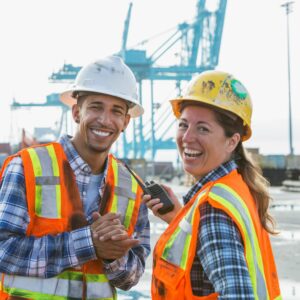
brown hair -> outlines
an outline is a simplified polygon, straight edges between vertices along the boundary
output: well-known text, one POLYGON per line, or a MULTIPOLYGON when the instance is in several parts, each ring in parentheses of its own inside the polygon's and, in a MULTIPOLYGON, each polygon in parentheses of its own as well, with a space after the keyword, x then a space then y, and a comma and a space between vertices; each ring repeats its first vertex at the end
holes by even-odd
MULTIPOLYGON (((272 199, 270 195, 268 190, 269 184, 268 180, 262 175, 262 171, 259 165, 255 163, 247 151, 243 146, 242 142, 240 141, 235 150, 233 154, 233 158, 236 162, 238 166, 238 171, 241 175, 243 179, 246 183, 254 199, 258 210, 259 217, 263 227, 267 232, 271 234, 275 234, 275 223, 272 217, 269 213, 268 210, 270 202, 272 199)), ((218 111, 214 110, 218 123, 222 126, 227 137, 231 137, 235 133, 239 133, 241 137, 245 134, 246 129, 243 125, 243 121, 238 117, 234 119, 218 111)))

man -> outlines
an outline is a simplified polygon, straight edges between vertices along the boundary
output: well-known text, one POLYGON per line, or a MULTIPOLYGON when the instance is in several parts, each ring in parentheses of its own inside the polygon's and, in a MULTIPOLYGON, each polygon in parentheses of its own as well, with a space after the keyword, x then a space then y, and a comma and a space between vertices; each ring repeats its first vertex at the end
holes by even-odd
POLYGON ((6 161, 3 168, 0 195, 0 270, 3 274, 0 295, 0 299, 116 299, 116 288, 127 290, 137 283, 143 273, 146 259, 150 252, 149 238, 149 225, 147 209, 141 202, 142 191, 135 180, 121 162, 109 153, 111 147, 128 125, 130 118, 139 116, 143 113, 143 109, 138 102, 135 76, 119 57, 112 56, 92 63, 82 68, 78 74, 72 88, 61 95, 62 102, 71 106, 73 119, 79 125, 74 136, 63 136, 58 142, 24 149, 6 161))

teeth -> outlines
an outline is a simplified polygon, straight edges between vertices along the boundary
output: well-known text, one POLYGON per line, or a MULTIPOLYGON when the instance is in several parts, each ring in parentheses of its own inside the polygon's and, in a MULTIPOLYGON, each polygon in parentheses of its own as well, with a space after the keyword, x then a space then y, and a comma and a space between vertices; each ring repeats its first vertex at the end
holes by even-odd
POLYGON ((110 135, 110 133, 109 132, 105 132, 97 130, 93 129, 95 130, 92 130, 93 133, 97 135, 102 137, 106 137, 110 135))
POLYGON ((184 152, 189 155, 200 155, 201 153, 202 152, 190 149, 184 149, 184 152))

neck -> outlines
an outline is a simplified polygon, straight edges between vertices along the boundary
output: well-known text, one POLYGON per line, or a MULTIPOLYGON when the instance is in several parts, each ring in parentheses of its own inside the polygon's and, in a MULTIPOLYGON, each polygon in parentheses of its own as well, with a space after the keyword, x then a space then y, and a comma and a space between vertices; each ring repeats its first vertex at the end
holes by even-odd
POLYGON ((95 151, 94 150, 84 146, 80 141, 80 139, 77 139, 76 136, 75 137, 71 139, 71 141, 76 150, 80 156, 89 166, 90 167, 93 174, 99 174, 103 172, 104 171, 105 163, 106 160, 108 155, 108 151, 99 152, 95 151))

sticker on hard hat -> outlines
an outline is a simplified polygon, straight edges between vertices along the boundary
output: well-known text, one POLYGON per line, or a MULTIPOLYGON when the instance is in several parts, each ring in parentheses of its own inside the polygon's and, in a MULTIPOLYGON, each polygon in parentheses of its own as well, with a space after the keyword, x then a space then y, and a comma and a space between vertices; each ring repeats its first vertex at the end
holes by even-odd
POLYGON ((202 92, 204 93, 208 93, 214 89, 215 88, 215 84, 214 81, 210 80, 206 81, 203 81, 202 84, 202 92))
POLYGON ((245 99, 246 98, 248 93, 247 91, 240 81, 234 79, 232 80, 231 81, 231 86, 232 90, 237 97, 241 99, 245 99))

